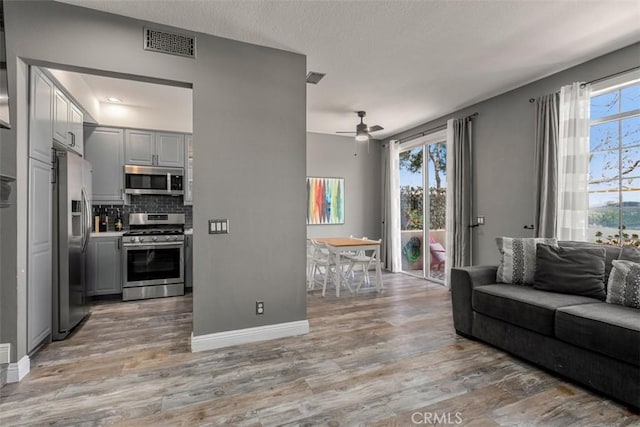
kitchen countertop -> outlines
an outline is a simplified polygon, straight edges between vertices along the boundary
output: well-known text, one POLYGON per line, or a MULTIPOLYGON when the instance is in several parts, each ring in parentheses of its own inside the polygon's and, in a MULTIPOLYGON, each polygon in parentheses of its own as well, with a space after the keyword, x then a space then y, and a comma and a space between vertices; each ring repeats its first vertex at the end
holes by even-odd
POLYGON ((109 231, 105 232, 101 232, 97 233, 92 232, 91 235, 92 238, 97 237, 118 237, 122 236, 125 231, 109 231))

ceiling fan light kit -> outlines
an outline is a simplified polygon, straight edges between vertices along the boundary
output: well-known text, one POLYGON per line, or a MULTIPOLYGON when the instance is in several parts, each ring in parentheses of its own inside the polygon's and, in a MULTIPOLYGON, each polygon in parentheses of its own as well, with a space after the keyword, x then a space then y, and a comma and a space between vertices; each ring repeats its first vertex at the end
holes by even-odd
POLYGON ((356 132, 347 131, 345 132, 336 132, 339 133, 355 133, 355 141, 360 142, 368 142, 371 138, 370 132, 373 132, 385 129, 379 125, 375 125, 371 127, 364 123, 363 119, 366 115, 366 111, 357 111, 356 113, 360 119, 360 123, 356 127, 356 132))
POLYGON ((355 136, 355 140, 360 142, 364 142, 369 140, 370 136, 367 132, 360 132, 355 136))

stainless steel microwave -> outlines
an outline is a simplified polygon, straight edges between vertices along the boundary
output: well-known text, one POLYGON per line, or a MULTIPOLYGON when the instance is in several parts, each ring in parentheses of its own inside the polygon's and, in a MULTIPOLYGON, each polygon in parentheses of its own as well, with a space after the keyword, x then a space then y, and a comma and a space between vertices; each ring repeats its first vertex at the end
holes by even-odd
POLYGON ((184 194, 183 182, 184 168, 166 167, 125 165, 124 170, 125 193, 138 195, 143 194, 149 194, 178 196, 184 194))

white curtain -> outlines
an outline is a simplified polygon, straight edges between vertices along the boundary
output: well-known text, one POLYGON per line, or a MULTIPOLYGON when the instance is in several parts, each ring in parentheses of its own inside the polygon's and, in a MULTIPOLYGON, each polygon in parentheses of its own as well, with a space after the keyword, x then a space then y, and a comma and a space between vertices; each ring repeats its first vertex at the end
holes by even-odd
POLYGON ((589 146, 590 90, 590 85, 585 85, 578 82, 561 88, 560 93, 559 120, 558 163, 557 237, 561 240, 587 241, 588 213, 589 146))
POLYGON ((395 141, 390 141, 386 146, 384 156, 384 168, 383 215, 383 246, 382 250, 384 257, 385 268, 393 272, 397 272, 401 271, 401 247, 400 224, 400 215, 399 211, 400 203, 399 170, 399 144, 395 141))

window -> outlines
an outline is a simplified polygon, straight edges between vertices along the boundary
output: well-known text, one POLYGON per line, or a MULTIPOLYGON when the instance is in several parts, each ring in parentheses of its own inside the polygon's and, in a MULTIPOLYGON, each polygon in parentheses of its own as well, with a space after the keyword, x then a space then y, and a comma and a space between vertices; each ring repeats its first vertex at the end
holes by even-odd
POLYGON ((590 156, 589 193, 589 225, 588 234, 593 241, 618 245, 627 244, 640 244, 640 81, 636 78, 623 83, 600 89, 595 86, 592 93, 590 107, 590 156))

